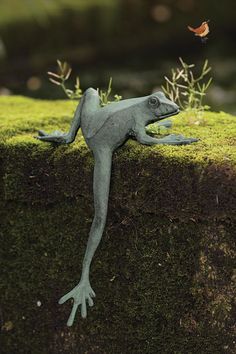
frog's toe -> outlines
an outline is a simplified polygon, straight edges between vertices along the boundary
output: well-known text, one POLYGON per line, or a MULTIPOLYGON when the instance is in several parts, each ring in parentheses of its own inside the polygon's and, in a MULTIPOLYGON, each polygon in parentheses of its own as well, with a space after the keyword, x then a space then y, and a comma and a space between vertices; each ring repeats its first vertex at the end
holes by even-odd
POLYGON ((47 135, 46 132, 45 132, 42 130, 38 130, 38 132, 39 136, 43 136, 47 135))
POLYGON ((199 141, 199 139, 195 138, 185 138, 185 144, 189 144, 194 143, 199 141))
POLYGON ((197 142, 201 140, 197 138, 196 138, 190 138, 191 140, 191 142, 197 142))

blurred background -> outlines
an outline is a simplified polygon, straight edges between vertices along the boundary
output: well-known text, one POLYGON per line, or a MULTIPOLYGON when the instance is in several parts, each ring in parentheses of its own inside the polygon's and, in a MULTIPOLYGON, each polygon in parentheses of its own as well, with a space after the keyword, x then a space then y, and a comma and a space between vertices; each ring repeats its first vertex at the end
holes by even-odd
MULTIPOLYGON (((89 86, 103 88, 107 87, 110 75, 113 79, 113 92, 126 97, 149 94, 152 90, 160 88, 164 81, 164 75, 169 75, 172 67, 178 66, 180 56, 188 63, 195 63, 197 68, 203 65, 205 59, 209 59, 213 81, 206 100, 213 110, 225 110, 236 115, 236 0, 217 1, 213 0, 0 0, 0 95, 19 94, 38 98, 53 99, 65 97, 60 88, 49 82, 47 72, 56 70, 56 59, 64 60, 70 63, 73 69, 72 78, 79 75, 83 91, 89 86), (210 30, 209 39, 205 45, 187 29, 187 24, 197 28, 202 21, 210 19, 210 30)), ((73 79, 69 84, 73 85, 73 79)))

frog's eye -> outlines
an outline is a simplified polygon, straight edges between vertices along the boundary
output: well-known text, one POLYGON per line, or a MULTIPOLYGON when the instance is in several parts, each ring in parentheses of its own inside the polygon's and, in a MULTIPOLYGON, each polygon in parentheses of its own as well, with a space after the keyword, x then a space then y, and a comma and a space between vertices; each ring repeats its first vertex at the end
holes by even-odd
POLYGON ((160 105, 160 102, 158 98, 154 96, 152 96, 151 98, 150 96, 149 103, 153 108, 154 106, 157 107, 160 105))

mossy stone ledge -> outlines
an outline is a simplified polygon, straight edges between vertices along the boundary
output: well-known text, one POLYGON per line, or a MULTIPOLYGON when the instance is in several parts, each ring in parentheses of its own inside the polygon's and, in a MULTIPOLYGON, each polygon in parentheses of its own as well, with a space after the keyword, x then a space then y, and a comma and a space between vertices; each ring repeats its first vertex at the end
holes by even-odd
POLYGON ((218 113, 210 112, 205 114, 204 121, 189 124, 189 117, 184 113, 174 117, 171 132, 201 139, 198 143, 187 146, 142 146, 132 139, 114 154, 109 210, 106 228, 101 244, 96 253, 91 272, 91 284, 96 293, 95 306, 89 309, 88 318, 83 321, 78 315, 74 327, 67 328, 66 323, 71 304, 58 305, 57 300, 73 287, 79 279, 82 260, 93 215, 92 175, 93 171, 93 158, 80 133, 73 144, 66 146, 54 146, 34 139, 38 129, 48 131, 68 129, 77 102, 69 101, 43 101, 20 97, 0 97, 0 222, 1 252, 0 263, 1 271, 0 286, 1 354, 45 354, 90 354, 143 353, 150 354, 235 353, 235 280, 236 160, 236 118, 223 112, 218 113))

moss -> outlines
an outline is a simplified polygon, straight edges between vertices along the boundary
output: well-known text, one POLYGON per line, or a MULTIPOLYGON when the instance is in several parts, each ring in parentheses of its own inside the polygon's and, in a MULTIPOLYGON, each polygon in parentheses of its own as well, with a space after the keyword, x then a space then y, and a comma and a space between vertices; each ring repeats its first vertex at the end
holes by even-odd
MULTIPOLYGON (((187 146, 157 146, 151 147, 143 146, 134 141, 130 141, 114 155, 113 186, 110 197, 119 200, 123 206, 132 201, 132 208, 135 212, 145 205, 146 210, 152 210, 168 211, 173 216, 181 216, 218 215, 232 215, 234 208, 234 196, 232 192, 235 186, 236 156, 232 138, 235 130, 234 117, 223 113, 207 113, 205 126, 187 125, 187 117, 183 116, 175 117, 173 132, 200 138, 200 142, 187 146)), ((58 129, 64 131, 68 129, 77 102, 60 101, 52 102, 28 99, 20 97, 0 98, 2 109, 1 114, 0 147, 3 157, 3 170, 2 189, 7 200, 14 200, 29 201, 33 203, 58 201, 65 196, 71 196, 76 197, 82 195, 90 197, 93 161, 91 153, 86 146, 80 132, 74 145, 54 147, 50 144, 43 143, 33 138, 39 128, 48 131, 58 129)))
POLYGON ((0 190, 2 196, 0 202, 0 266, 2 273, 0 284, 2 341, 1 350, 2 354, 28 353, 63 354, 106 353, 154 353, 233 353, 235 330, 234 320, 235 198, 235 150, 233 143, 234 118, 224 113, 207 113, 205 126, 188 125, 184 115, 175 118, 174 132, 198 137, 202 140, 194 145, 182 147, 144 147, 132 140, 114 154, 112 182, 107 226, 101 243, 92 266, 91 283, 97 295, 94 307, 89 310, 89 318, 84 321, 78 317, 73 328, 66 328, 65 323, 70 310, 70 304, 59 306, 56 301, 73 286, 80 276, 81 264, 93 215, 92 184, 93 159, 81 136, 70 146, 54 147, 34 139, 38 129, 43 128, 47 131, 68 128, 76 103, 64 101, 52 102, 36 101, 20 97, 0 98, 1 109, 0 152, 0 190))
POLYGON ((64 326, 71 304, 60 306, 56 302, 61 295, 71 288, 79 277, 82 260, 92 215, 91 205, 82 197, 76 201, 68 199, 51 207, 25 206, 19 203, 8 203, 1 229, 1 264, 2 274, 0 288, 3 324, 12 323, 12 329, 2 331, 2 353, 154 353, 201 353, 204 346, 206 353, 222 353, 224 347, 232 348, 234 335, 233 306, 234 293, 233 280, 234 256, 232 224, 226 221, 213 223, 172 220, 162 216, 145 214, 135 217, 120 210, 111 204, 106 232, 93 264, 91 280, 97 295, 94 307, 90 309, 88 318, 85 322, 78 317, 74 327, 69 329, 64 326), (42 304, 39 308, 38 301, 42 304))
MULTIPOLYGON (((200 125, 189 124, 189 117, 185 114, 181 114, 173 118, 174 127, 170 132, 199 138, 201 142, 187 146, 160 146, 146 147, 133 143, 129 143, 132 148, 132 154, 139 153, 140 158, 144 158, 149 154, 160 154, 166 158, 176 158, 182 161, 190 161, 202 163, 206 161, 219 162, 226 161, 230 164, 236 164, 236 151, 231 147, 235 145, 236 126, 235 125, 235 117, 223 112, 217 113, 210 112, 205 113, 204 124, 200 125)), ((12 145, 22 142, 31 142, 37 145, 43 145, 39 142, 31 138, 36 135, 38 129, 52 130, 59 129, 63 130, 67 129, 72 118, 77 103, 70 101, 56 101, 34 100, 27 98, 14 96, 12 97, 0 97, 1 108, 0 117, 0 142, 7 142, 12 145)), ((75 144, 71 146, 76 149, 82 142, 80 133, 75 144)), ((70 145, 67 149, 72 148, 70 145)))

